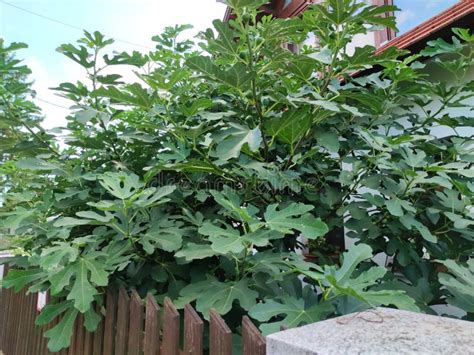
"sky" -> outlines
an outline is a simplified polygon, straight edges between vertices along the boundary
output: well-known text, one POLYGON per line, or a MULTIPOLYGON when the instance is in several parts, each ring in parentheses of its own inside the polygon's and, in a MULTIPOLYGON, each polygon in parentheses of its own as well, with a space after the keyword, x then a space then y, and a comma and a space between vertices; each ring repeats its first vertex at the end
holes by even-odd
POLYGON ((401 11, 397 13, 397 26, 399 30, 399 35, 404 33, 424 21, 429 19, 444 10, 460 1, 458 0, 394 0, 394 3, 401 11))
POLYGON ((139 45, 137 46, 116 41, 113 48, 118 51, 147 51, 143 46, 153 48, 152 36, 160 33, 164 27, 179 24, 192 24, 195 28, 189 31, 188 36, 192 36, 212 25, 212 20, 218 18, 222 19, 225 11, 225 5, 215 0, 28 0, 0 0, 0 38, 4 38, 7 42, 24 42, 30 45, 28 49, 20 51, 18 55, 33 71, 34 88, 37 93, 37 105, 41 107, 46 119, 44 125, 47 129, 63 125, 71 102, 59 97, 48 88, 58 86, 60 82, 76 81, 84 78, 84 73, 81 67, 55 50, 62 43, 72 43, 82 36, 81 31, 25 12, 6 4, 8 3, 53 19, 90 31, 98 30, 107 36, 139 45), (43 101, 47 101, 66 108, 51 105, 43 101))

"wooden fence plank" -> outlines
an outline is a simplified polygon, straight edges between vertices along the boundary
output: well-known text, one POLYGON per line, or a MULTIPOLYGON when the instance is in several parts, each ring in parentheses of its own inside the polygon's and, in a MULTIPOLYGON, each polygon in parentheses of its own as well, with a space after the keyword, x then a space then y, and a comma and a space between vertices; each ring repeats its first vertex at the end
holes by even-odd
POLYGON ((146 311, 145 324, 144 347, 144 355, 160 355, 159 323, 159 316, 158 318, 159 307, 153 295, 149 293, 146 298, 146 311))
POLYGON ((18 294, 14 294, 13 290, 9 289, 11 296, 11 301, 8 310, 8 328, 6 336, 6 342, 5 353, 7 354, 11 353, 14 349, 14 344, 16 333, 15 334, 16 326, 16 322, 15 315, 17 312, 16 303, 20 301, 18 294), (13 328, 13 333, 12 331, 13 328))
MULTIPOLYGON (((42 327, 34 325, 34 338, 32 344, 32 348, 40 354, 40 338, 42 335, 42 327)), ((39 294, 37 296, 37 301, 35 307, 35 315, 34 319, 35 321, 39 313, 36 307, 37 307, 38 304, 39 294)))
POLYGON ((225 322, 221 317, 215 310, 210 310, 210 326, 209 347, 209 351, 210 355, 232 355, 232 333, 231 331, 225 322))
POLYGON ((85 329, 83 325, 84 321, 84 315, 80 312, 76 320, 76 325, 75 329, 76 335, 76 341, 75 354, 79 355, 83 355, 84 353, 84 333, 85 329))
POLYGON ((23 331, 22 326, 25 309, 24 305, 26 296, 23 290, 18 293, 18 301, 14 303, 15 313, 13 317, 14 323, 15 335, 12 337, 13 345, 11 349, 12 353, 10 354, 20 354, 21 346, 21 339, 23 331))
MULTIPOLYGON (((160 344, 160 328, 159 307, 153 295, 147 294, 145 306, 137 293, 133 290, 130 299, 125 289, 121 288, 116 299, 114 292, 108 290, 105 305, 105 318, 94 333, 87 332, 83 326, 84 316, 80 314, 74 325, 74 331, 70 347, 57 353, 59 355, 114 355, 181 355, 203 355, 203 342, 204 322, 191 305, 185 305, 184 312, 183 351, 180 350, 180 315, 169 298, 164 299, 164 307, 161 348, 160 344)), ((59 323, 61 317, 56 318, 52 323, 42 327, 36 327, 34 323, 37 313, 37 294, 27 295, 23 291, 17 294, 5 289, 0 294, 0 348, 4 355, 47 355, 51 354, 47 349, 47 340, 43 336, 45 331, 59 323)), ((215 310, 210 311, 209 355, 232 355, 232 333, 222 318, 215 310)), ((242 319, 242 355, 265 355, 265 339, 247 316, 242 319)), ((102 305, 96 305, 97 312, 101 313, 102 305)), ((47 304, 50 298, 48 294, 47 304)))
POLYGON ((87 331, 84 327, 84 355, 92 355, 93 339, 93 337, 94 333, 87 331))
POLYGON ((124 288, 120 288, 119 293, 118 299, 117 320, 116 324, 115 345, 115 355, 127 355, 127 341, 129 326, 129 303, 130 301, 127 292, 124 288))
POLYGON ((266 343, 265 339, 260 332, 247 316, 244 316, 242 322, 242 355, 265 355, 266 351, 266 343))
MULTIPOLYGON (((48 340, 44 335, 45 332, 53 326, 50 324, 46 325, 45 324, 42 328, 41 335, 39 341, 40 341, 39 348, 39 355, 44 355, 49 354, 47 347, 47 342, 48 340)), ((49 292, 48 292, 46 296, 46 304, 48 304, 51 300, 51 296, 49 292)))
MULTIPOLYGON (((2 351, 6 354, 9 348, 10 341, 9 339, 11 332, 11 310, 13 306, 12 303, 14 298, 12 289, 1 289, 2 305, 2 323, 0 324, 1 330, 0 339, 2 347, 2 351)), ((8 273, 9 268, 8 265, 4 265, 4 275, 5 277, 8 273)))
POLYGON ((106 313, 104 321, 104 326, 103 349, 103 355, 114 355, 114 348, 115 330, 114 332, 116 313, 117 303, 113 293, 111 290, 108 290, 106 300, 106 313))
MULTIPOLYGON (((10 331, 11 317, 10 311, 12 307, 13 297, 13 290, 9 289, 4 289, 4 288, 0 290, 1 294, 1 306, 0 310, 2 314, 0 315, 1 319, 0 328, 0 338, 1 350, 6 353, 8 348, 10 331)), ((4 265, 4 275, 6 275, 8 271, 8 265, 4 265)))
MULTIPOLYGON (((95 355, 101 355, 102 353, 103 342, 104 332, 104 328, 105 318, 100 321, 100 322, 97 329, 94 333, 93 335, 92 354, 95 355)), ((100 316, 101 312, 101 305, 97 305, 96 307, 96 311, 100 316)))
POLYGON ((25 345, 25 354, 30 353, 32 349, 34 349, 35 332, 36 328, 35 324, 34 324, 36 316, 36 308, 38 301, 38 293, 33 293, 28 296, 29 301, 28 302, 28 316, 26 322, 27 322, 26 327, 27 327, 24 341, 25 345))
POLYGON ((202 355, 203 351, 203 339, 204 323, 192 306, 188 304, 184 309, 184 354, 202 355))
POLYGON ((75 322, 74 321, 73 331, 69 348, 68 349, 68 355, 76 355, 77 337, 77 318, 75 322))
POLYGON ((27 314, 25 320, 24 332, 24 336, 22 340, 23 344, 24 354, 30 354, 32 347, 32 342, 34 331, 34 322, 36 314, 37 293, 32 293, 27 296, 26 312, 27 314))
POLYGON ((130 304, 129 322, 128 343, 128 355, 140 355, 142 341, 143 323, 143 306, 142 301, 136 290, 133 290, 131 295, 130 304))
POLYGON ((180 320, 180 316, 178 312, 174 306, 169 298, 166 298, 164 302, 163 332, 162 355, 179 355, 180 320))
MULTIPOLYGON (((8 294, 7 290, 1 287, 0 288, 0 350, 2 350, 2 348, 5 344, 4 337, 6 333, 5 331, 6 329, 6 316, 7 310, 6 305, 8 294)), ((2 274, 1 272, 0 278, 3 279, 6 273, 7 266, 6 263, 3 267, 2 274)))

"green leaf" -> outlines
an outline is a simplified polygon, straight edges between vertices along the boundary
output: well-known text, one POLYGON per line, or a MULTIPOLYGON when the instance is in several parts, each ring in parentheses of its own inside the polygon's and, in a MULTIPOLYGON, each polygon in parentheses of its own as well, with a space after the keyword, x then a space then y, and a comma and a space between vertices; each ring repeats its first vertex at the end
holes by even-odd
POLYGON ((248 280, 243 279, 235 283, 224 283, 214 284, 205 297, 198 299, 197 304, 198 309, 205 314, 207 314, 211 308, 216 309, 221 314, 227 314, 232 309, 233 303, 237 301, 244 310, 249 310, 256 302, 258 295, 256 291, 250 289, 249 286, 248 280))
POLYGON ((242 236, 238 230, 224 223, 224 228, 218 227, 206 221, 199 229, 199 233, 208 237, 211 242, 211 248, 220 254, 233 253, 239 253, 254 245, 262 247, 267 245, 272 237, 275 237, 275 232, 271 231, 258 231, 254 233, 244 234, 242 236))
POLYGON ((170 201, 169 199, 163 199, 163 197, 168 196, 176 190, 176 185, 170 185, 168 186, 163 186, 159 188, 152 188, 146 189, 134 203, 136 205, 143 208, 154 206, 170 201))
POLYGON ((88 219, 79 219, 72 217, 62 217, 55 221, 53 225, 55 227, 68 227, 75 226, 92 224, 93 221, 88 219))
POLYGON ((218 52, 224 55, 234 56, 239 55, 238 51, 238 47, 236 46, 235 39, 236 35, 229 25, 229 24, 217 19, 212 22, 214 28, 218 33, 217 38, 210 40, 209 46, 211 50, 218 52))
POLYGON ((74 114, 76 121, 82 124, 86 124, 94 118, 98 116, 98 115, 102 115, 105 113, 102 113, 92 108, 88 107, 82 110, 78 111, 77 110, 74 114))
POLYGON ((229 128, 221 132, 218 137, 214 137, 214 139, 219 141, 214 155, 221 160, 226 161, 232 158, 237 158, 239 155, 244 145, 248 145, 248 148, 252 151, 256 151, 258 150, 262 140, 262 136, 259 127, 252 129, 235 123, 231 123, 229 128))
POLYGON ((181 111, 187 116, 192 116, 196 115, 199 111, 206 109, 212 106, 214 102, 210 99, 206 98, 201 98, 192 102, 192 103, 189 107, 184 105, 180 107, 181 111))
POLYGON ((401 290, 381 290, 382 286, 375 290, 369 289, 373 286, 378 286, 387 271, 384 267, 373 267, 361 272, 355 278, 356 269, 363 261, 372 258, 372 250, 367 244, 360 244, 352 247, 343 254, 343 261, 341 267, 333 266, 325 266, 323 271, 301 271, 305 275, 316 280, 321 284, 329 288, 335 297, 346 296, 354 298, 373 307, 384 305, 394 305, 399 308, 414 311, 419 311, 414 300, 401 290))
POLYGON ((183 142, 179 141, 175 143, 169 142, 163 142, 162 145, 165 150, 159 154, 159 160, 166 161, 173 160, 176 162, 182 162, 190 155, 190 150, 183 142))
POLYGON ((414 152, 410 149, 408 148, 404 148, 401 150, 401 154, 404 159, 404 160, 408 165, 409 166, 413 168, 416 167, 421 167, 425 165, 426 164, 425 162, 426 154, 424 151, 420 151, 414 152))
POLYGON ((48 324, 54 320, 55 318, 69 309, 72 308, 72 302, 68 301, 65 301, 57 303, 47 303, 35 321, 35 324, 40 326, 48 324))
POLYGON ((71 59, 80 65, 85 68, 91 68, 95 65, 90 59, 89 61, 90 56, 87 50, 87 48, 81 45, 79 48, 71 44, 63 44, 56 50, 71 59))
POLYGON ((311 59, 315 60, 324 64, 331 64, 332 60, 333 54, 331 50, 328 46, 325 46, 317 51, 308 55, 311 59))
POLYGON ((318 304, 308 307, 306 307, 303 299, 297 299, 286 295, 281 301, 281 303, 271 299, 256 305, 249 310, 249 316, 261 322, 267 322, 277 316, 281 316, 284 318, 279 321, 263 324, 260 327, 264 335, 266 335, 280 331, 280 327, 294 328, 301 325, 313 323, 324 319, 334 311, 333 306, 327 302, 318 304))
POLYGON ((120 199, 124 200, 130 197, 136 193, 139 189, 143 187, 143 183, 139 181, 139 177, 135 174, 119 173, 114 173, 110 172, 102 175, 99 181, 102 186, 110 193, 114 196, 120 199))
POLYGON ((415 312, 419 312, 420 310, 416 304, 415 300, 405 293, 405 291, 399 290, 383 290, 377 291, 369 290, 360 293, 365 302, 371 305, 371 307, 377 307, 381 305, 388 306, 394 305, 399 309, 415 312))
MULTIPOLYGON (((221 282, 217 281, 211 282, 206 281, 208 288, 203 292, 199 292, 196 296, 196 309, 203 314, 206 319, 208 319, 210 309, 215 309, 219 314, 224 315, 228 313, 232 309, 234 302, 238 302, 240 306, 245 310, 249 310, 256 302, 258 296, 257 292, 249 288, 249 279, 243 279, 235 282, 221 282)), ((186 291, 184 288, 181 294, 186 296, 186 291)))
POLYGON ((463 229, 467 228, 472 225, 474 225, 474 221, 472 220, 466 219, 461 215, 450 212, 444 212, 444 215, 450 219, 453 223, 454 221, 454 227, 459 229, 463 229))
POLYGON ((90 220, 92 220, 103 223, 107 223, 113 220, 115 216, 108 212, 105 212, 105 216, 97 213, 93 211, 80 211, 76 213, 77 216, 83 218, 90 220))
POLYGON ((228 186, 224 186, 222 192, 214 190, 209 191, 214 198, 216 202, 230 212, 231 215, 238 220, 245 222, 248 222, 252 220, 252 216, 250 215, 248 211, 245 207, 241 206, 241 202, 240 198, 234 190, 228 186))
POLYGON ((421 53, 422 55, 430 57, 437 56, 441 54, 452 53, 458 53, 462 50, 463 46, 457 37, 452 37, 453 42, 451 43, 446 42, 442 37, 432 41, 427 42, 427 47, 421 53))
POLYGON ((87 268, 90 272, 90 278, 93 283, 98 286, 107 286, 108 284, 108 274, 105 270, 104 267, 105 265, 94 259, 86 255, 86 256, 82 258, 82 260, 87 268))
POLYGON ((57 165, 38 158, 26 158, 17 162, 16 161, 16 166, 21 169, 38 170, 43 170, 47 171, 51 170, 60 169, 60 166, 57 165))
POLYGON ((385 203, 387 208, 391 215, 400 217, 404 215, 403 211, 401 206, 400 199, 396 198, 392 198, 391 200, 386 200, 385 203))
POLYGON ((352 247, 346 252, 343 255, 343 263, 341 267, 335 272, 335 276, 337 283, 342 283, 348 280, 351 276, 358 265, 363 261, 368 259, 372 257, 372 248, 365 244, 360 244, 352 247))
POLYGON ((177 222, 169 218, 169 216, 161 216, 157 221, 153 222, 150 228, 144 236, 140 238, 140 243, 148 254, 152 254, 157 249, 161 249, 170 252, 178 250, 181 246, 185 229, 179 228, 184 224, 181 222, 177 222))
POLYGON ((97 81, 103 84, 108 85, 116 85, 121 83, 123 82, 117 81, 122 78, 122 76, 118 74, 110 74, 108 75, 97 75, 97 81))
POLYGON ((199 160, 195 159, 191 159, 186 162, 178 163, 172 165, 168 165, 163 168, 163 170, 174 170, 182 172, 199 173, 207 173, 219 175, 222 175, 222 171, 218 170, 214 165, 206 161, 199 160))
POLYGON ((320 218, 316 218, 307 212, 311 211, 315 207, 299 203, 293 203, 285 208, 277 210, 278 205, 276 204, 269 205, 264 215, 267 227, 273 230, 286 234, 291 234, 293 230, 297 230, 302 233, 303 236, 309 239, 313 239, 325 235, 328 231, 328 227, 320 218))
POLYGON ((69 243, 57 242, 56 245, 48 248, 44 248, 41 254, 40 265, 43 269, 48 270, 56 268, 60 265, 63 260, 67 262, 74 262, 78 255, 78 250, 70 245, 69 243))
POLYGON ((6 214, 8 217, 0 222, 0 226, 3 228, 13 229, 14 230, 18 228, 22 225, 24 225, 31 219, 35 216, 36 210, 34 209, 26 209, 22 207, 18 206, 15 210, 6 214))
POLYGON ((93 287, 88 278, 89 270, 88 265, 84 259, 80 259, 74 266, 74 270, 75 280, 72 288, 67 297, 68 300, 74 300, 74 307, 82 313, 84 313, 90 308, 96 294, 97 294, 97 290, 93 287))
POLYGON ((206 77, 218 82, 235 88, 240 89, 252 78, 252 74, 247 72, 247 67, 242 63, 237 63, 227 68, 222 69, 215 65, 210 57, 200 56, 194 56, 187 59, 186 64, 191 68, 201 73, 206 77))
POLYGON ((187 261, 198 260, 208 258, 216 255, 216 252, 211 248, 210 244, 205 244, 187 243, 184 248, 174 254, 178 258, 183 258, 187 261))
POLYGON ((49 277, 49 282, 50 280, 51 286, 50 291, 53 296, 58 294, 66 287, 70 285, 70 281, 72 277, 74 274, 74 267, 73 265, 69 265, 49 277))
POLYGON ((340 148, 339 140, 339 136, 338 135, 334 133, 329 131, 330 132, 322 132, 317 135, 317 140, 318 144, 319 144, 330 152, 338 152, 340 148))
POLYGON ((90 308, 89 310, 84 313, 84 325, 87 331, 92 332, 96 331, 101 319, 100 315, 95 312, 93 308, 90 308))
POLYGON ((400 218, 400 222, 408 229, 411 230, 413 226, 414 227, 418 230, 422 237, 427 241, 432 243, 436 243, 437 241, 437 237, 431 233, 427 227, 423 224, 415 219, 413 215, 407 214, 406 214, 400 218))
POLYGON ((79 312, 76 309, 70 308, 65 314, 61 321, 55 326, 46 332, 44 333, 45 337, 49 338, 48 345, 48 349, 52 352, 56 352, 60 350, 69 346, 73 331, 74 323, 79 312))
POLYGON ((470 258, 466 264, 458 263, 453 260, 437 260, 448 268, 448 273, 440 273, 438 276, 440 283, 448 290, 449 294, 447 299, 449 304, 456 306, 469 313, 474 313, 474 258, 470 258))
POLYGON ((303 137, 311 126, 312 118, 307 107, 299 109, 291 110, 284 113, 281 118, 275 118, 271 120, 265 125, 266 133, 271 135, 272 137, 276 137, 282 141, 292 146, 303 137))
POLYGON ((139 83, 135 83, 126 86, 124 90, 120 90, 115 86, 102 87, 94 91, 93 94, 94 97, 107 97, 120 104, 133 105, 145 108, 152 108, 152 101, 150 96, 146 89, 144 89, 139 83))
POLYGON ((46 276, 45 272, 41 269, 29 269, 25 270, 21 269, 11 269, 6 276, 2 281, 2 287, 7 288, 12 288, 13 286, 15 292, 18 292, 26 286, 46 276))

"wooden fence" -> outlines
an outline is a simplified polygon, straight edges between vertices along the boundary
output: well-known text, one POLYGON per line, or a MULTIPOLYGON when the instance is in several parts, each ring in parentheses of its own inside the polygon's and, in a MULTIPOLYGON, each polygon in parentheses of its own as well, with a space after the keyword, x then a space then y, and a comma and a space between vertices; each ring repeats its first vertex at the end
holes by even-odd
MULTIPOLYGON (((124 289, 120 289, 118 294, 111 291, 107 293, 105 304, 105 316, 95 333, 87 332, 83 326, 83 316, 80 314, 76 321, 70 347, 59 352, 62 355, 141 355, 178 355, 189 354, 196 355, 206 353, 213 355, 232 355, 232 332, 217 312, 210 311, 208 348, 204 350, 204 333, 205 323, 191 305, 186 305, 183 312, 184 318, 182 323, 181 315, 169 299, 165 299, 162 311, 153 296, 149 294, 143 301, 135 290, 129 295, 124 289)), ((10 289, 2 289, 0 295, 0 354, 7 355, 39 355, 50 354, 47 348, 47 339, 43 337, 44 332, 59 322, 43 327, 34 326, 34 322, 37 315, 38 294, 28 295, 24 292, 15 293, 10 289)), ((249 318, 244 317, 242 323, 242 355, 265 355, 266 342, 264 338, 249 318)))

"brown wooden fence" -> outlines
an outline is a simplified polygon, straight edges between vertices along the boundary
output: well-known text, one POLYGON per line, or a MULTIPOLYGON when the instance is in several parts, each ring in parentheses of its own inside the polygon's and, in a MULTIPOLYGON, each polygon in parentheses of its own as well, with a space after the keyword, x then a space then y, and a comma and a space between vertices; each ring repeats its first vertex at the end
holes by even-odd
MULTIPOLYGON (((166 298, 162 311, 153 296, 149 294, 143 301, 135 290, 128 294, 124 289, 120 289, 118 294, 111 291, 107 293, 105 304, 105 317, 95 332, 91 333, 85 330, 81 314, 76 321, 71 346, 58 353, 62 355, 100 355, 126 355, 180 355, 187 354, 198 355, 208 351, 210 355, 228 355, 232 353, 232 332, 217 312, 211 311, 209 324, 209 337, 207 350, 204 350, 204 333, 205 323, 191 305, 186 305, 183 312, 184 318, 181 323, 181 315, 170 300, 166 298)), ((4 355, 39 355, 50 354, 47 348, 47 339, 43 337, 44 332, 54 326, 59 321, 44 327, 36 327, 34 322, 38 312, 37 308, 38 300, 37 294, 28 295, 23 292, 15 293, 10 289, 2 289, 0 295, 0 352, 4 355)), ((252 322, 245 316, 242 322, 242 353, 246 355, 265 355, 266 342, 264 338, 252 322)))

